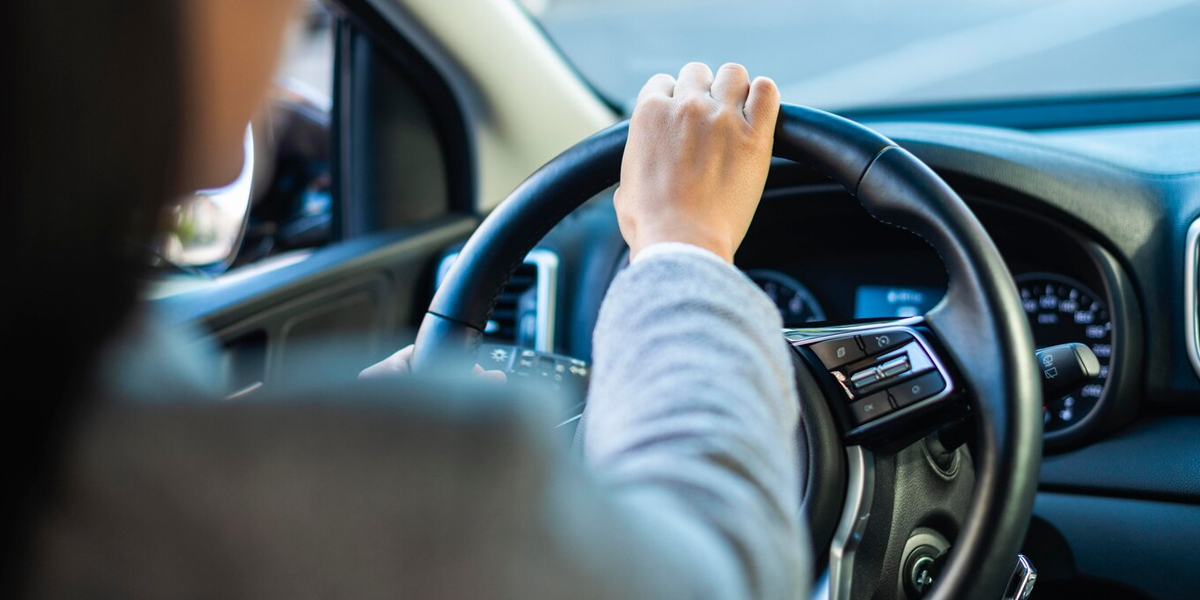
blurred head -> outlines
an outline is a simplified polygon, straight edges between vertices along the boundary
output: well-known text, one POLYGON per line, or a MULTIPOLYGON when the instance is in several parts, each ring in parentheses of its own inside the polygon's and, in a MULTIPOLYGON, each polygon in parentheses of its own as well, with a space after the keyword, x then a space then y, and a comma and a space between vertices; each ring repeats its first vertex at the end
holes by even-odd
POLYGON ((9 357, 6 398, 20 406, 20 417, 3 419, 0 435, 11 465, 8 501, 17 504, 5 512, 4 583, 9 585, 28 515, 17 509, 31 506, 32 491, 89 390, 92 366, 105 342, 127 321, 145 277, 146 251, 169 203, 187 190, 220 185, 236 177, 241 166, 243 130, 267 89, 295 0, 39 0, 7 3, 0 24, 0 62, 7 84, 0 124, 6 152, 0 166, 4 197, 0 217, 0 243, 5 261, 4 292, 0 294, 0 338, 9 357))
POLYGON ((183 8, 184 71, 186 75, 184 102, 184 183, 187 190, 218 187, 233 181, 239 174, 243 165, 243 140, 247 123, 261 104, 279 60, 287 28, 300 14, 301 3, 297 0, 185 0, 183 8))

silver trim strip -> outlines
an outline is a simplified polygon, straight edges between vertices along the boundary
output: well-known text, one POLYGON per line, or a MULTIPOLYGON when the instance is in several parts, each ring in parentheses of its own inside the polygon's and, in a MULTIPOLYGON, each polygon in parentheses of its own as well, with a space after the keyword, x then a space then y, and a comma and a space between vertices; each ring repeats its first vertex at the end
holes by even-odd
MULTIPOLYGON (((557 254, 547 249, 538 248, 531 251, 526 257, 524 263, 535 266, 537 271, 537 310, 535 326, 535 351, 553 353, 554 349, 557 308, 558 274, 560 261, 557 254)), ((450 267, 461 253, 453 252, 444 256, 439 263, 435 280, 435 291, 441 284, 450 267)))
POLYGON ((1200 266, 1197 259, 1200 252, 1200 217, 1191 224, 1186 234, 1184 283, 1185 287, 1185 323, 1186 331, 1185 336, 1189 360, 1195 373, 1200 377, 1200 329, 1198 329, 1198 319, 1197 292, 1198 278, 1197 270, 1200 266))
POLYGON ((574 416, 559 423, 555 428, 561 428, 574 422, 578 421, 582 418, 583 414, 582 412, 574 416))
POLYGON ((856 324, 801 328, 786 328, 782 330, 785 338, 794 345, 806 345, 813 344, 826 339, 842 337, 851 334, 860 334, 865 331, 870 331, 878 329, 914 327, 922 325, 926 322, 921 315, 899 319, 856 324))
POLYGON ((256 392, 264 387, 264 383, 260 381, 259 382, 255 382, 237 391, 231 393, 225 397, 225 400, 235 400, 244 398, 256 392))
POLYGON ((1002 597, 1003 600, 1027 600, 1031 595, 1037 579, 1037 571, 1030 560, 1024 555, 1018 554, 1014 572, 1002 597))
POLYGON ((535 336, 535 349, 544 352, 554 353, 555 328, 556 324, 559 258, 554 252, 543 249, 535 249, 526 256, 526 263, 531 262, 536 265, 538 273, 537 294, 538 306, 537 310, 535 336))
POLYGON ((874 488, 874 459, 872 453, 859 446, 846 447, 848 475, 846 499, 841 520, 831 543, 828 576, 817 589, 817 595, 824 591, 824 597, 833 600, 849 600, 853 578, 855 557, 857 549, 869 520, 874 488))

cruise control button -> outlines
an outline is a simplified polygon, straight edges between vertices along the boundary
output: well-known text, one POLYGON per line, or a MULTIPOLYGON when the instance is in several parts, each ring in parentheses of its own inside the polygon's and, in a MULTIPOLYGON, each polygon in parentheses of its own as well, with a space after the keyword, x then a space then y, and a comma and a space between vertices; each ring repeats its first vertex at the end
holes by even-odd
POLYGON ((892 406, 886 392, 880 392, 866 397, 849 405, 854 422, 858 425, 866 423, 892 411, 892 406))
POLYGON ((907 356, 902 356, 882 364, 878 368, 882 378, 889 378, 909 371, 909 362, 907 356))
POLYGON ((910 342, 913 338, 911 334, 901 331, 890 331, 872 334, 867 334, 860 336, 867 355, 873 355, 885 352, 899 347, 906 343, 910 342))
POLYGON ((825 341, 809 346, 826 368, 833 369, 862 358, 866 356, 853 336, 840 339, 825 341))
POLYGON ((894 387, 889 390, 898 408, 907 406, 936 395, 944 390, 946 385, 939 372, 934 371, 894 387))
POLYGON ((850 375, 850 380, 854 388, 859 389, 867 387, 876 383, 881 379, 879 370, 875 367, 871 367, 850 375))

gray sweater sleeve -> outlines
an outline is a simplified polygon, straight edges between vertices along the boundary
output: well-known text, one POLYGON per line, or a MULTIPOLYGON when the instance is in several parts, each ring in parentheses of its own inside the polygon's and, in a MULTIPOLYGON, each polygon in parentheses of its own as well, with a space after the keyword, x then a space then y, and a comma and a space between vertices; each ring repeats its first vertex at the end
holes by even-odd
MULTIPOLYGON (((584 455, 598 481, 637 510, 671 515, 658 521, 662 529, 676 528, 679 539, 689 539, 694 551, 687 576, 704 582, 705 597, 792 598, 808 590, 810 565, 807 536, 798 518, 798 472, 795 433, 799 417, 792 362, 780 333, 781 319, 773 303, 741 272, 712 258, 684 252, 665 252, 638 261, 616 278, 603 304, 594 337, 594 369, 583 433, 584 455)), ((663 530, 657 538, 673 534, 663 530)))

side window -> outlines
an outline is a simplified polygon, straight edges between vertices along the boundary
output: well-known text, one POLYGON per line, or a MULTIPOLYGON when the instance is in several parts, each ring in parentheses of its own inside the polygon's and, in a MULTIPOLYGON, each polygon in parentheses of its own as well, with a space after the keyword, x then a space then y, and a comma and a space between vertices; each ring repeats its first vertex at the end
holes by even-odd
POLYGON ((337 37, 337 75, 335 95, 341 105, 336 108, 337 197, 341 203, 338 230, 344 237, 352 237, 428 223, 452 213, 472 213, 474 206, 473 166, 464 119, 455 96, 439 71, 400 33, 386 24, 372 2, 331 0, 348 14, 340 24, 337 37))
POLYGON ((199 191, 176 206, 168 220, 169 230, 156 249, 159 261, 165 266, 212 275, 288 252, 321 246, 334 240, 334 201, 331 177, 331 99, 334 71, 334 20, 324 6, 315 0, 306 1, 304 21, 293 30, 265 107, 248 127, 246 142, 247 153, 242 175, 236 181, 221 189, 199 191))

